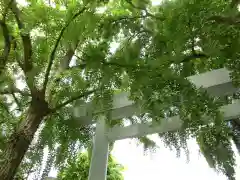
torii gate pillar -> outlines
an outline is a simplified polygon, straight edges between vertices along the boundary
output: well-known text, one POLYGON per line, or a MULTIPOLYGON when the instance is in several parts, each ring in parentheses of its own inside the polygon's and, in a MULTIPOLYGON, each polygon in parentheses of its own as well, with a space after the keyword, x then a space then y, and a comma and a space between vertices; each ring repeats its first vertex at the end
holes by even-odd
POLYGON ((96 131, 94 139, 93 148, 90 167, 88 180, 106 180, 107 170, 108 161, 109 149, 109 144, 107 136, 107 128, 105 118, 104 116, 101 116, 98 120, 96 124, 96 131))

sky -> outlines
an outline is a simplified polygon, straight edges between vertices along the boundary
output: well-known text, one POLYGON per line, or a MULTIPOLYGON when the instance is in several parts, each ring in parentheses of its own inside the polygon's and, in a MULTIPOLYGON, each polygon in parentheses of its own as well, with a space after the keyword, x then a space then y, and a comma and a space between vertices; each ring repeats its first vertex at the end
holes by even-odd
MULTIPOLYGON (((116 141, 113 149, 112 154, 115 158, 117 162, 123 165, 125 169, 123 173, 124 180, 147 180, 145 179, 154 180, 194 180, 228 180, 225 176, 216 172, 208 166, 207 162, 204 158, 199 152, 199 148, 194 139, 189 139, 188 144, 190 155, 190 160, 188 163, 185 154, 182 154, 178 159, 176 156, 176 152, 172 151, 165 147, 157 135, 151 135, 150 138, 156 141, 159 148, 154 152, 149 152, 145 153, 142 145, 137 144, 135 139, 127 139, 116 141)), ((236 172, 236 180, 240 180, 240 158, 239 154, 237 154, 235 146, 233 146, 235 151, 237 163, 236 172)), ((48 175, 51 177, 56 177, 57 171, 53 171, 48 175)))
MULTIPOLYGON (((190 154, 190 160, 188 163, 184 154, 182 154, 179 159, 176 157, 176 153, 164 147, 163 144, 157 136, 158 135, 152 135, 151 138, 154 139, 159 147, 155 152, 145 154, 144 150, 142 145, 136 145, 136 141, 129 139, 122 140, 116 142, 112 153, 118 162, 125 166, 124 176, 124 180, 160 180, 158 179, 167 180, 227 180, 227 178, 221 174, 216 173, 213 169, 210 168, 204 158, 199 152, 198 146, 194 140, 192 139, 188 142, 190 154)), ((236 180, 240 180, 240 156, 236 155, 237 160, 236 175, 236 180)))

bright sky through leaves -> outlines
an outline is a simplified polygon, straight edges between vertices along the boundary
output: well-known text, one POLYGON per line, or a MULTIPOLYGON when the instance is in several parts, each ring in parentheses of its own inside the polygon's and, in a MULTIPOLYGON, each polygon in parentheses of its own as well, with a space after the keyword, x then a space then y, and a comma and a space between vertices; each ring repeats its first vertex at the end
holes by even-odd
MULTIPOLYGON (((89 7, 81 9, 83 4, 76 5, 77 1, 67 1, 70 5, 63 8, 61 2, 54 1, 50 6, 37 2, 28 8, 25 0, 17 0, 23 7, 23 13, 17 21, 18 15, 17 11, 9 13, 6 24, 16 37, 18 48, 11 50, 6 62, 5 74, 8 79, 8 85, 1 85, 10 89, 11 78, 13 78, 20 90, 24 89, 28 83, 27 95, 16 92, 19 96, 9 95, 6 99, 14 105, 6 105, 13 108, 17 113, 5 113, 8 118, 5 123, 13 137, 24 135, 11 132, 27 132, 36 133, 36 128, 31 131, 25 131, 24 123, 35 122, 34 117, 43 117, 35 121, 40 124, 47 115, 40 141, 35 141, 41 147, 52 147, 52 154, 64 159, 72 155, 73 149, 70 143, 86 143, 91 133, 91 127, 82 128, 67 120, 73 119, 65 105, 72 106, 75 95, 96 88, 102 87, 101 92, 95 91, 96 100, 103 101, 104 106, 111 99, 111 95, 105 97, 105 91, 127 88, 131 90, 131 97, 135 100, 142 99, 153 120, 157 120, 164 114, 174 115, 179 114, 184 117, 190 134, 198 139, 198 144, 208 160, 212 160, 216 167, 230 177, 234 174, 233 166, 234 160, 229 140, 233 136, 217 110, 221 104, 216 100, 200 91, 194 89, 185 78, 190 75, 224 67, 228 67, 233 73, 233 82, 239 84, 239 59, 238 41, 240 36, 232 18, 230 24, 226 23, 219 26, 217 22, 220 17, 221 24, 225 17, 232 16, 237 13, 237 9, 229 11, 224 0, 217 0, 213 1, 201 0, 198 5, 195 0, 172 1, 155 8, 146 10, 143 1, 134 0, 132 4, 126 1, 111 1, 110 7, 89 2, 89 7), (45 116, 40 113, 41 108, 33 108, 34 112, 31 117, 28 113, 29 102, 36 99, 46 101, 46 107, 50 107, 52 111, 47 111, 45 116), (205 113, 211 117, 211 123, 207 126, 203 125, 200 117, 205 113), (26 78, 22 78, 25 82, 16 79, 16 75, 20 75, 19 71, 23 73, 26 78), (79 16, 75 20, 71 19, 75 11, 80 12, 79 16), (27 31, 17 31, 22 28, 21 19, 27 31), (28 92, 37 92, 41 85, 43 90, 38 93, 31 94, 28 92), (24 122, 25 115, 34 119, 24 122), (18 54, 23 54, 27 57, 19 60, 18 54), (59 32, 63 32, 60 40, 56 41, 59 32), (125 37, 126 43, 119 39, 120 35, 125 37), (11 122, 15 120, 20 126, 15 127, 16 123, 11 122), (56 144, 62 147, 55 150, 56 144), (28 32, 30 41, 25 37, 28 32), (70 18, 69 25, 64 26, 70 18), (188 119, 186 115, 191 115, 190 121, 188 119), (19 118, 14 116, 19 113, 19 118)), ((129 140, 120 141, 116 143, 113 153, 119 162, 126 166, 125 179, 180 179, 225 179, 223 175, 218 175, 209 167, 204 159, 198 156, 198 146, 191 140, 189 141, 190 163, 186 164, 184 155, 177 159, 174 152, 165 149, 159 139, 154 137, 160 148, 150 156, 143 156, 143 148, 128 144, 129 140)), ((13 158, 9 166, 13 165, 17 169, 12 154, 18 154, 17 147, 14 151, 3 151, 7 160, 13 158)), ((31 152, 41 159, 39 153, 44 152, 44 158, 48 151, 35 152, 31 150, 29 157, 31 157, 31 152)), ((170 142, 177 144, 176 135, 170 136, 170 142)), ((161 1, 154 0, 151 5, 160 5, 161 1)), ((89 93, 77 99, 89 98, 89 93)), ((1 39, 5 51, 7 43, 1 39)), ((187 134, 181 134, 179 139, 187 137, 187 134)), ((24 146, 26 151, 32 139, 24 146)), ((237 169, 237 180, 239 177, 239 163, 237 169)), ((18 138, 12 138, 19 143, 18 138)), ((38 107, 45 107, 39 103, 38 107)), ((237 154, 237 163, 240 158, 237 154)), ((2 112, 6 111, 2 106, 2 112)), ((57 173, 52 170, 51 174, 57 173)), ((185 145, 182 140, 181 145, 185 145)))

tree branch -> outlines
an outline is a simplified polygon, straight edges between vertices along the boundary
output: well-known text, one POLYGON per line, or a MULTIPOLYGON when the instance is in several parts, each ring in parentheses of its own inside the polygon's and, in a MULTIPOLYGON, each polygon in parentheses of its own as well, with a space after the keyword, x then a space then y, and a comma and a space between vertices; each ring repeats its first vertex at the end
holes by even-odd
POLYGON ((232 8, 234 8, 238 6, 240 2, 240 0, 232 0, 230 6, 232 8))
POLYGON ((90 90, 83 93, 77 96, 73 97, 70 99, 66 101, 61 104, 57 105, 56 107, 51 110, 51 113, 53 113, 67 105, 79 99, 89 96, 91 94, 92 94, 97 91, 95 88, 94 90, 90 90))
POLYGON ((15 102, 17 105, 19 110, 22 110, 21 104, 14 93, 11 93, 15 102))
MULTIPOLYGON (((146 66, 140 66, 136 64, 124 64, 115 62, 111 62, 101 61, 102 66, 103 65, 110 66, 115 66, 121 68, 129 68, 133 69, 140 68, 146 68, 146 66)), ((84 64, 80 64, 69 68, 69 70, 76 69, 76 68, 78 69, 82 69, 86 68, 87 64, 88 63, 82 63, 84 64)))
POLYGON ((154 18, 158 20, 163 20, 161 21, 165 20, 165 18, 156 16, 146 10, 145 8, 139 7, 133 4, 131 0, 126 0, 127 3, 134 8, 137 9, 144 11, 146 13, 146 17, 147 16, 154 18))
POLYGON ((55 77, 56 77, 51 85, 52 86, 48 88, 50 90, 46 93, 49 95, 45 95, 48 97, 48 101, 51 102, 55 101, 52 98, 53 94, 56 93, 56 89, 55 88, 51 88, 54 86, 61 80, 61 73, 68 69, 69 67, 70 62, 74 54, 76 49, 77 49, 79 42, 79 40, 77 40, 77 42, 72 44, 68 49, 65 55, 60 61, 60 65, 56 73, 55 77))
POLYGON ((146 15, 142 15, 140 16, 131 16, 133 17, 126 16, 122 16, 115 19, 113 19, 109 22, 114 23, 121 21, 130 20, 134 20, 149 17, 146 15))
POLYGON ((46 71, 43 85, 43 92, 47 91, 46 90, 47 84, 48 82, 51 69, 51 67, 52 67, 56 52, 61 39, 65 31, 72 21, 75 19, 84 12, 87 8, 85 7, 83 8, 76 13, 66 24, 62 29, 60 32, 60 33, 57 39, 52 51, 50 55, 50 57, 46 71))
POLYGON ((184 62, 188 62, 195 59, 200 58, 208 58, 209 56, 203 53, 196 53, 196 52, 188 56, 184 57, 182 61, 180 61, 180 63, 184 62))
POLYGON ((15 87, 10 87, 12 88, 8 88, 6 89, 0 90, 0 94, 5 95, 14 93, 18 93, 22 95, 23 96, 30 96, 31 94, 30 93, 25 91, 21 91, 21 90, 15 87))
POLYGON ((8 60, 8 58, 11 48, 11 36, 10 36, 8 28, 6 22, 6 17, 10 6, 12 2, 12 0, 8 3, 8 4, 2 16, 3 16, 2 20, 0 20, 0 26, 2 29, 2 31, 4 39, 4 48, 2 56, 0 58, 0 76, 2 72, 2 71, 5 67, 8 60))
POLYGON ((208 19, 208 20, 213 21, 217 23, 221 23, 231 25, 240 25, 240 18, 238 16, 232 17, 234 16, 219 16, 221 15, 217 16, 216 14, 216 16, 212 16, 209 18, 208 19))
MULTIPOLYGON (((120 16, 115 18, 109 17, 108 21, 109 19, 109 22, 107 23, 111 24, 118 23, 122 21, 129 21, 133 22, 135 20, 150 17, 147 15, 131 16, 128 16, 124 15, 125 16, 120 16)), ((106 26, 105 21, 101 23, 100 22, 99 29, 100 29, 104 27, 105 24, 106 26)), ((144 32, 149 32, 151 31, 146 29, 146 28, 142 28, 146 31, 144 32)), ((141 27, 143 27, 142 24, 141 27)))
POLYGON ((24 69, 23 64, 21 62, 19 54, 17 51, 17 42, 15 38, 13 38, 12 42, 13 40, 13 48, 15 55, 16 60, 18 64, 22 70, 24 69))
POLYGON ((9 3, 8 3, 6 8, 5 9, 4 13, 2 14, 4 23, 9 9, 13 1, 14 0, 10 0, 9 3))
POLYGON ((228 121, 231 121, 236 124, 240 127, 240 123, 239 119, 232 119, 228 121))
POLYGON ((14 15, 19 29, 20 29, 20 33, 23 44, 24 52, 24 59, 23 70, 25 74, 30 71, 31 71, 33 67, 32 61, 32 47, 30 35, 29 33, 24 32, 24 26, 21 20, 20 19, 20 11, 17 6, 17 4, 15 0, 12 0, 11 7, 12 11, 14 15))
POLYGON ((0 58, 0 73, 1 75, 2 71, 5 67, 7 62, 11 47, 11 37, 9 33, 9 31, 5 22, 5 20, 0 20, 0 25, 2 29, 4 40, 4 48, 2 56, 0 58))
MULTIPOLYGON (((159 69, 159 67, 155 67, 147 65, 131 64, 126 64, 115 62, 111 62, 101 61, 102 66, 103 65, 110 66, 116 66, 120 68, 125 68, 138 69, 136 68, 141 69, 150 69, 154 70, 159 69)), ((188 62, 195 59, 200 58, 208 58, 209 56, 203 53, 196 53, 196 52, 183 58, 179 63, 188 62)), ((69 68, 69 70, 79 68, 79 69, 83 69, 86 68, 87 64, 88 63, 84 63, 77 65, 69 68)), ((80 57, 76 56, 76 57, 81 59, 80 57)))
POLYGON ((65 55, 61 60, 60 62, 59 73, 60 73, 65 70, 69 68, 69 65, 72 58, 73 57, 76 50, 78 46, 79 42, 79 40, 76 40, 78 41, 72 43, 72 44, 68 49, 65 55))

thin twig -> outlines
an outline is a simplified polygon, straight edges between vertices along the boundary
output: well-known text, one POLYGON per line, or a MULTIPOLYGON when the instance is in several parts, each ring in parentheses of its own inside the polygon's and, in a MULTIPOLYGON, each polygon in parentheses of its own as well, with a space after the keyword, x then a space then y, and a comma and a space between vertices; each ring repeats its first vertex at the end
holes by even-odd
POLYGON ((18 100, 15 94, 13 92, 11 93, 12 95, 14 100, 17 105, 19 110, 22 110, 21 104, 18 100))
POLYGON ((77 96, 73 97, 66 101, 61 104, 57 105, 56 107, 51 110, 51 113, 53 113, 67 105, 79 99, 89 96, 91 94, 92 94, 97 91, 95 88, 94 90, 90 90, 83 93, 77 96))
POLYGON ((87 8, 85 7, 83 8, 74 15, 66 24, 62 29, 57 39, 52 51, 50 55, 50 57, 46 71, 43 85, 43 92, 47 91, 46 90, 47 84, 48 82, 51 69, 51 67, 52 67, 56 52, 61 39, 65 31, 72 21, 75 19, 84 12, 87 8))

